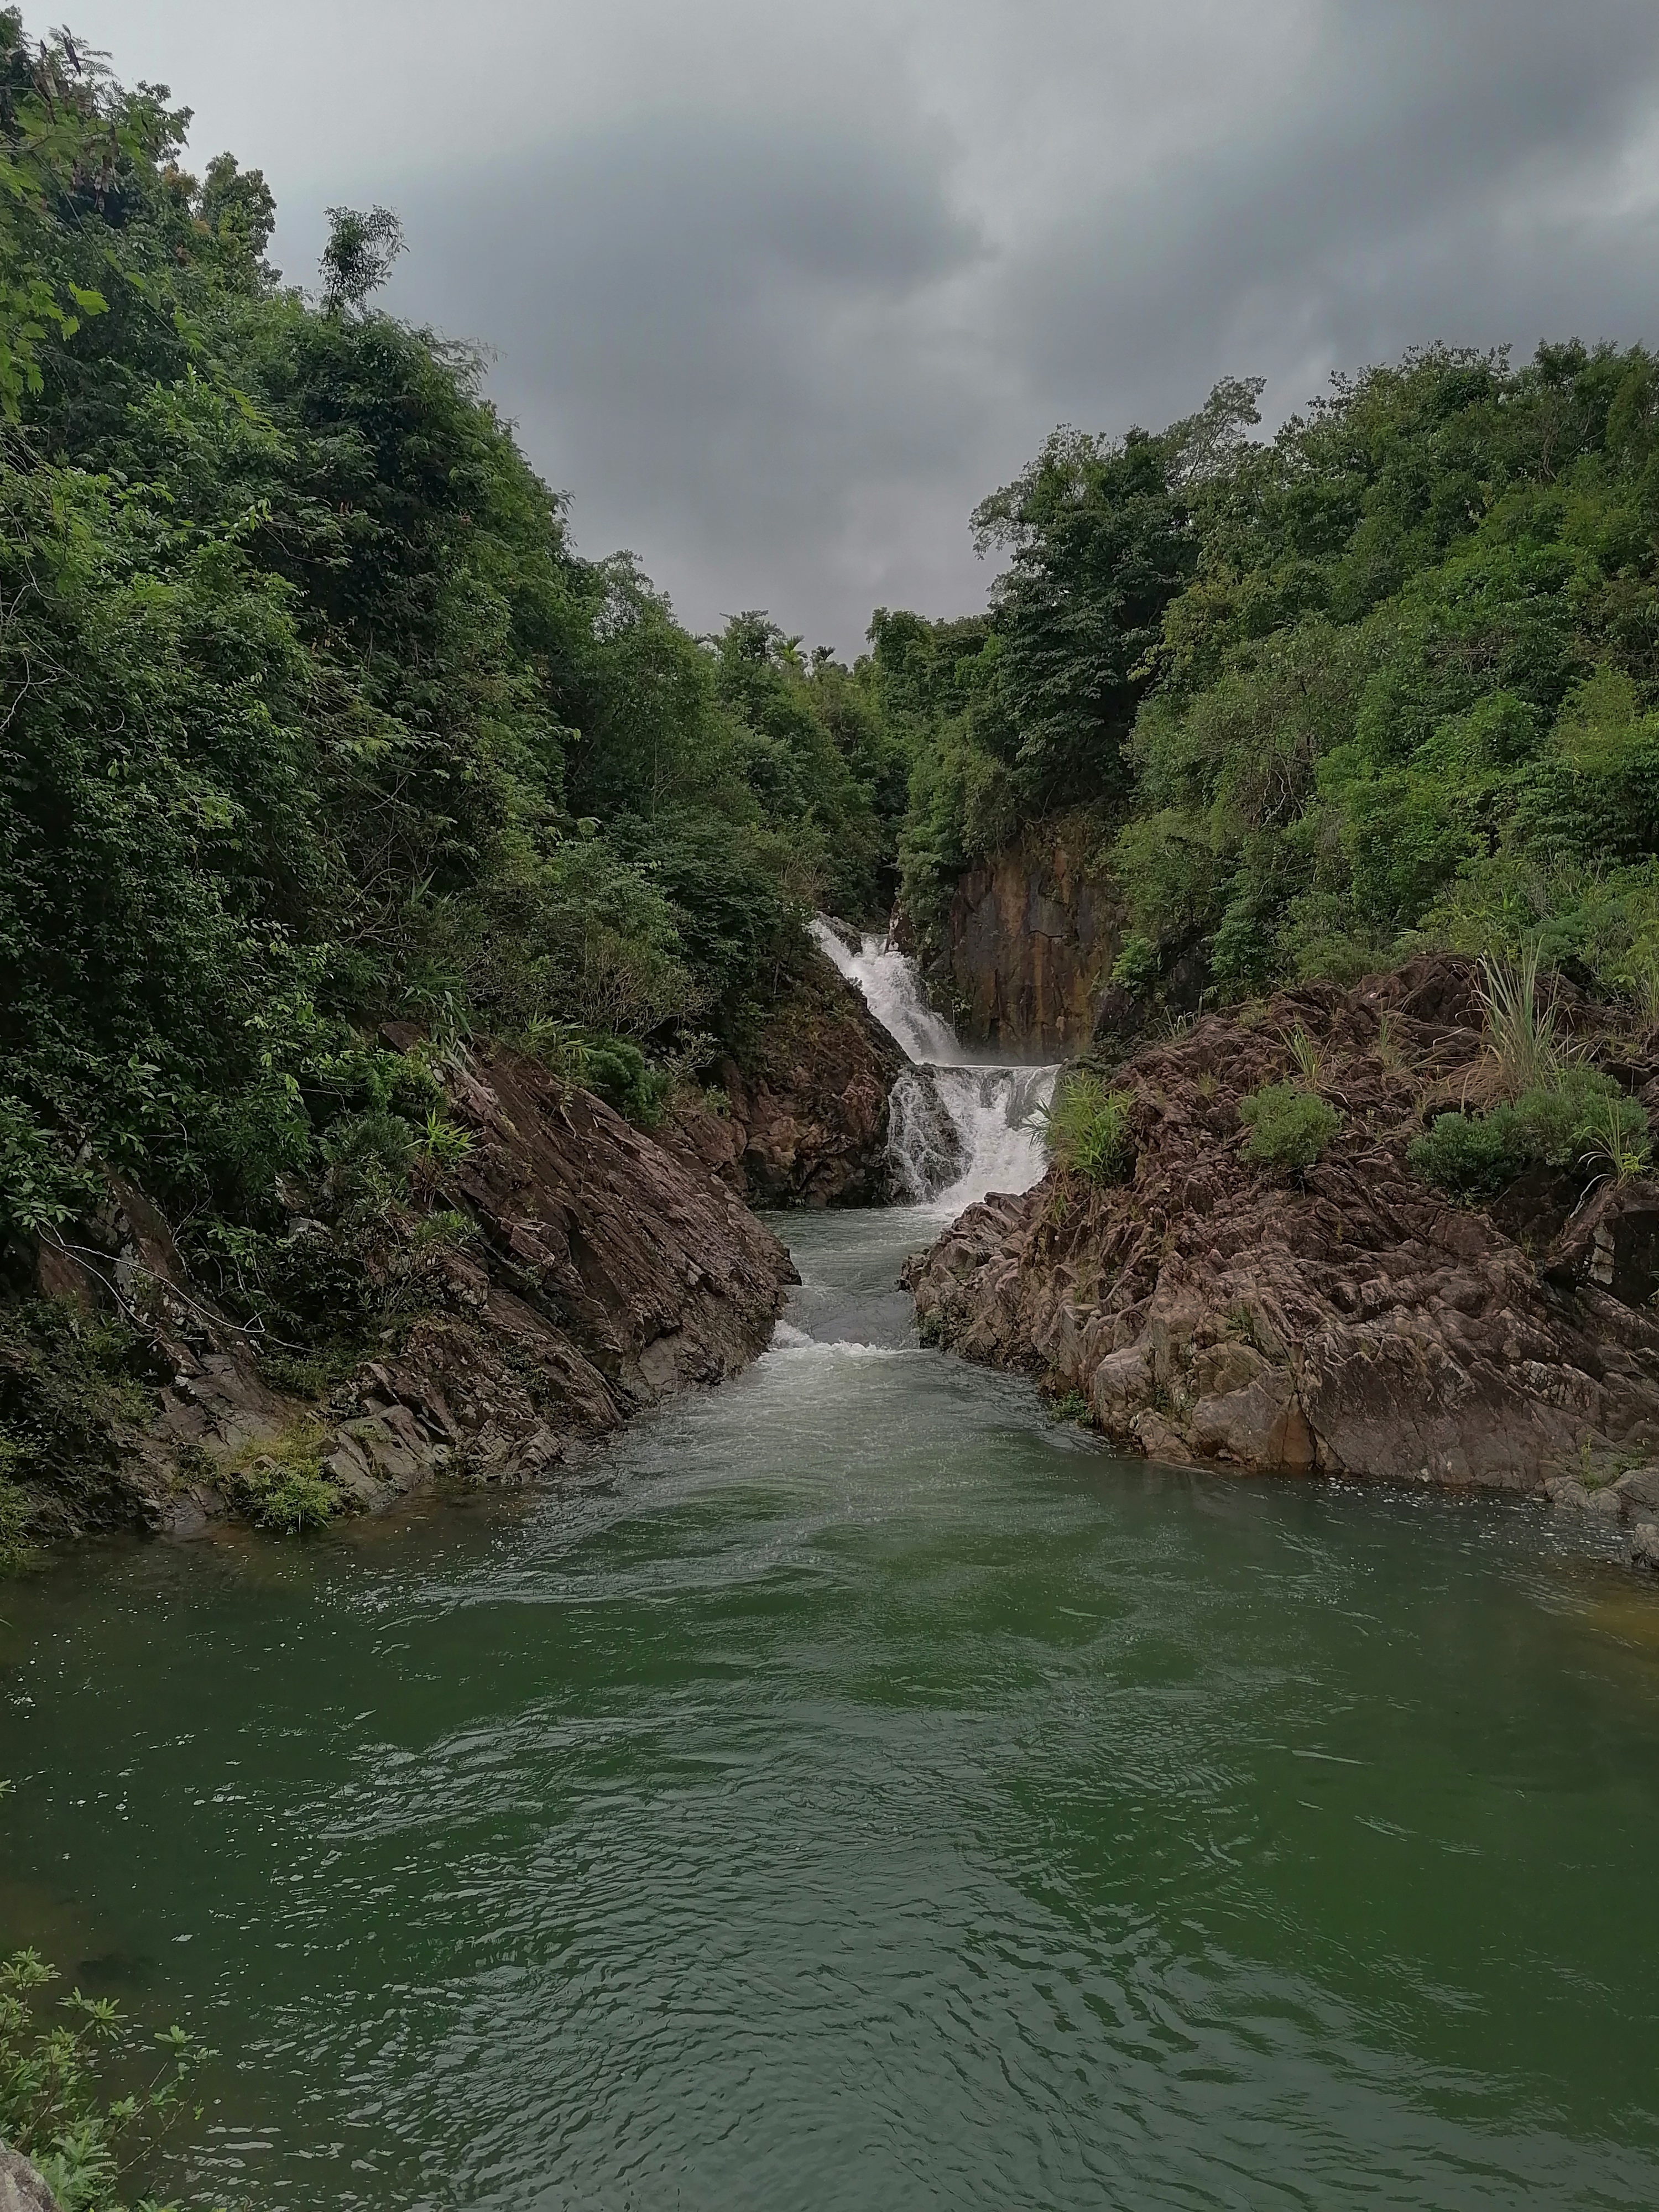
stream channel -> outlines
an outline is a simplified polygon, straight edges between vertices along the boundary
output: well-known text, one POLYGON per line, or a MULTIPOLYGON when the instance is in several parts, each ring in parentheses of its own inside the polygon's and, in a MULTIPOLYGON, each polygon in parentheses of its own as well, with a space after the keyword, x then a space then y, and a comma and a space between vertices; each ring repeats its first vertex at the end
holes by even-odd
POLYGON ((167 2180, 182 2202, 289 2212, 591 2207, 792 2212, 900 2208, 1650 2208, 1659 2203, 1659 1594, 1528 1507, 1127 1464, 1047 1415, 1033 1388, 920 1348, 896 1269, 964 1197, 1036 1170, 1030 1133, 1014 1126, 1042 1073, 963 1069, 942 1087, 963 1137, 957 1182, 922 1206, 781 1218, 803 1279, 772 1349, 739 1379, 642 1420, 570 1490, 423 1504, 295 1547, 242 1534, 64 1557, 0 1593, 0 1944, 27 1943, 156 2025, 178 2015, 215 2045, 204 2125, 167 2180))

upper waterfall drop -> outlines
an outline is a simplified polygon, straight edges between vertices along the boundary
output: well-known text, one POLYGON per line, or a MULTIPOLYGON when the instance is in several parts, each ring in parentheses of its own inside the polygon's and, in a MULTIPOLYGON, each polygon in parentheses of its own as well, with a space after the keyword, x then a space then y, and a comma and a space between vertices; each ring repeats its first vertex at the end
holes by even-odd
POLYGON ((946 1220, 993 1192, 1019 1194, 1038 1182, 1047 1167, 1045 1147, 1034 1116, 1052 1097, 1060 1066, 993 1062, 972 1054, 926 1002, 915 963, 880 933, 865 934, 855 953, 828 918, 818 915, 811 926, 817 942, 842 975, 860 990, 877 1022, 895 1039, 909 1064, 895 1085, 890 1108, 888 1152, 896 1180, 911 1202, 946 1220))

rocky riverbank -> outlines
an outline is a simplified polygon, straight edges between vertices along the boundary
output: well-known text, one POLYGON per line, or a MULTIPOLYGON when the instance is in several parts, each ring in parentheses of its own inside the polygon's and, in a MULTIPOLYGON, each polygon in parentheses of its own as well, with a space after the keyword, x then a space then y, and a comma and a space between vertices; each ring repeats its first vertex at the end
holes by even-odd
POLYGON ((529 1060, 501 1052, 451 1061, 444 1077, 452 1115, 468 1139, 464 1153, 423 1195, 389 1207, 373 1239, 345 1252, 299 1191, 288 1237, 297 1267, 371 1270, 387 1318, 379 1345, 331 1387, 296 1388, 295 1361, 265 1336, 236 1324, 186 1270, 165 1222, 139 1193, 114 1183, 105 1215, 73 1249, 48 1243, 39 1256, 61 1357, 12 1338, 0 1351, 0 1407, 9 1431, 30 1441, 13 1474, 30 1507, 30 1537, 64 1537, 123 1525, 188 1534, 230 1513, 283 1524, 322 1512, 374 1510, 436 1477, 514 1482, 547 1473, 641 1409, 687 1385, 721 1381, 766 1343, 793 1272, 783 1247, 672 1127, 660 1142, 529 1060), (85 1345, 118 1328, 125 1338, 119 1376, 100 1389, 89 1373, 85 1345))
MULTIPOLYGON (((1406 1150, 1436 1104, 1454 1102, 1486 1051, 1475 977, 1469 963, 1424 959, 1349 992, 1316 984, 1282 994, 1244 1017, 1206 1017, 1177 1036, 1145 1047, 1110 1074, 1127 1097, 1136 1154, 1131 1179, 1102 1187, 1057 1168, 1021 1198, 993 1198, 967 1213, 906 1269, 925 1334, 967 1357, 1036 1372, 1120 1444, 1164 1462, 1211 1461, 1265 1472, 1315 1472, 1553 1496, 1628 1525, 1637 1553, 1659 1555, 1659 1319, 1654 1313, 1659 1187, 1645 1180, 1607 1181, 1585 1197, 1583 1172, 1524 1180, 1487 1211, 1455 1204, 1412 1173, 1406 1150), (1341 1126, 1318 1163, 1299 1176, 1251 1164, 1240 1099, 1297 1074, 1297 1032, 1341 1126)), ((1659 1066, 1619 1057, 1602 1038, 1601 1059, 1650 1111, 1659 1108, 1659 1066)), ((1581 1010, 1587 1042, 1597 1018, 1581 1010)))

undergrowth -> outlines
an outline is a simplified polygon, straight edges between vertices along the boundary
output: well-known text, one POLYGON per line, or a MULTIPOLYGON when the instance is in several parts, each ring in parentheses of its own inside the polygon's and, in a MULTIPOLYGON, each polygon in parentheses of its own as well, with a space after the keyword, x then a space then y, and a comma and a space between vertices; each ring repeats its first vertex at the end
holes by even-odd
POLYGON ((324 1472, 319 1451, 327 1433, 316 1423, 302 1422, 276 1437, 249 1449, 227 1471, 227 1487, 257 1525, 280 1534, 300 1537, 322 1529, 337 1514, 343 1500, 339 1488, 324 1472))
POLYGON ((1553 1080, 1534 1085, 1511 1101, 1502 1101, 1486 1114, 1443 1113, 1408 1147, 1408 1164, 1423 1180, 1464 1200, 1494 1197, 1530 1165, 1564 1170, 1576 1166, 1623 1180, 1645 1170, 1649 1157, 1647 1115, 1605 1074, 1584 1064, 1559 1066, 1553 1080))
MULTIPOLYGON (((201 2118, 190 2101, 191 2081, 210 2054, 198 2039, 176 2026, 144 2039, 112 1999, 87 1997, 76 1988, 52 2003, 46 1996, 58 1976, 30 1949, 0 1960, 0 2139, 33 2160, 64 2212, 124 2212, 132 2183, 146 2177, 165 2138, 185 2120, 201 2118), (112 2080, 126 2084, 118 2095, 108 2093, 112 2080)), ((137 2212, 160 2212, 147 2197, 137 2212)))
POLYGON ((1095 1184, 1104 1185, 1127 1180, 1133 1171, 1136 1151, 1131 1118, 1132 1098, 1127 1092, 1110 1090, 1093 1071, 1077 1068, 1060 1078, 1051 1103, 1036 1114, 1049 1154, 1060 1165, 1095 1184))
POLYGON ((1294 1083, 1285 1082, 1266 1086, 1242 1099, 1239 1108, 1239 1118, 1251 1131, 1243 1149, 1245 1158, 1257 1164, 1284 1170, 1304 1171, 1316 1164, 1327 1145, 1341 1127, 1340 1115, 1323 1100, 1294 1083))

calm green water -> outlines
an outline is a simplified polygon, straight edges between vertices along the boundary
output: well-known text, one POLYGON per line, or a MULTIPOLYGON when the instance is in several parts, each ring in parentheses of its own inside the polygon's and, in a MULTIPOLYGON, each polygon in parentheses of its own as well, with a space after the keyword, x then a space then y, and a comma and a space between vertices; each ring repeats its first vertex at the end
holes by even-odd
POLYGON ((181 2185, 275 2207, 996 2208, 1659 2205, 1659 1595, 1600 1560, 1566 1554, 1540 1513, 1147 1471, 1046 1425, 1027 1387, 902 1347, 908 1304, 890 1294, 903 1218, 852 1216, 789 1224, 807 1285, 794 1320, 814 1337, 638 1431, 576 1496, 427 1512, 296 1551, 248 1541, 76 1559, 3 1593, 0 1693, 0 1940, 27 1940, 152 2014, 183 2014, 218 2046, 209 2146, 181 2185))

